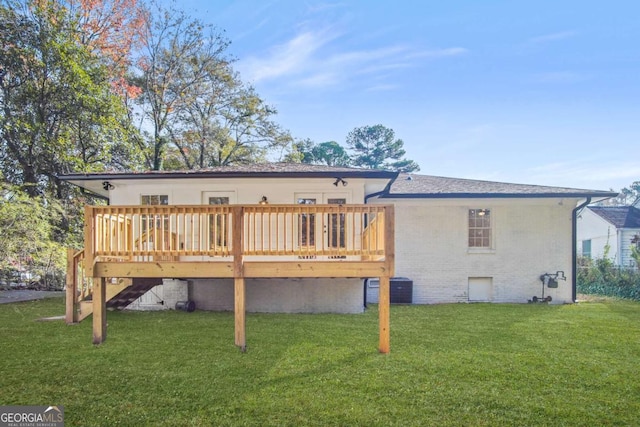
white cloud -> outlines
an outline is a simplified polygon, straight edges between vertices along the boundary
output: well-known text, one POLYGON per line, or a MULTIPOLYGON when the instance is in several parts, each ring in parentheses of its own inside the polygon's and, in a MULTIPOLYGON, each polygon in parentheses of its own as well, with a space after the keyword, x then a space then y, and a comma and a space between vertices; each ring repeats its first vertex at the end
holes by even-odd
MULTIPOLYGON (((328 27, 318 30, 303 30, 286 42, 273 47, 265 56, 255 56, 240 62, 240 66, 243 72, 252 82, 271 81, 286 78, 288 84, 295 86, 324 87, 336 85, 363 75, 379 77, 381 73, 419 65, 422 59, 434 59, 458 56, 467 53, 466 49, 458 47, 429 50, 419 50, 403 45, 394 45, 360 49, 342 50, 336 41, 344 35, 334 27, 328 27)), ((376 85, 390 86, 383 82, 376 85)))
POLYGON ((406 58, 443 58, 447 57, 458 56, 468 53, 468 49, 463 48, 459 47, 454 47, 452 48, 447 48, 431 50, 420 51, 409 54, 406 58))
POLYGON ((377 85, 367 88, 366 91, 369 92, 373 92, 390 91, 395 89, 399 87, 398 85, 394 84, 379 84, 381 85, 377 85))
POLYGON ((575 31, 569 30, 571 31, 564 31, 537 36, 530 39, 529 38, 529 42, 533 44, 539 44, 552 42, 566 39, 574 37, 579 34, 575 31))
POLYGON ((322 2, 312 5, 308 5, 307 8, 309 13, 314 13, 323 12, 329 10, 347 7, 348 5, 347 3, 339 2, 334 3, 326 2, 322 2))
POLYGON ((591 188, 602 190, 608 190, 610 187, 616 190, 636 180, 640 173, 640 165, 633 162, 609 161, 605 162, 594 160, 588 160, 583 159, 579 160, 562 162, 553 162, 546 164, 539 165, 528 170, 533 180, 539 183, 568 183, 567 186, 573 186, 579 188, 587 186, 591 188))
POLYGON ((274 47, 268 56, 264 58, 251 57, 244 61, 244 68, 248 70, 248 75, 249 79, 256 82, 264 80, 273 79, 298 73, 306 69, 308 63, 312 58, 315 52, 325 45, 338 35, 327 31, 314 32, 310 31, 306 31, 299 34, 292 39, 285 43, 274 47))
POLYGON ((541 83, 575 83, 584 81, 589 79, 590 77, 584 74, 577 73, 569 71, 556 71, 554 72, 550 72, 540 73, 533 76, 534 81, 541 83))

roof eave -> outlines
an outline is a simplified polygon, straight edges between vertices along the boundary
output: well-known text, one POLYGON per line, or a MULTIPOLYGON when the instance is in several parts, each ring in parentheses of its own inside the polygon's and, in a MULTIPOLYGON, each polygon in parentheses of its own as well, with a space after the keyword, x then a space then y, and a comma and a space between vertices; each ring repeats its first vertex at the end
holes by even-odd
POLYGON ((560 198, 575 197, 579 198, 592 197, 596 197, 605 199, 615 197, 618 193, 598 192, 574 192, 570 193, 394 193, 381 195, 381 198, 392 199, 434 199, 475 198, 560 198))
POLYGON ((398 172, 373 170, 369 171, 366 170, 362 171, 317 171, 305 172, 301 171, 281 172, 182 172, 160 173, 119 173, 107 174, 109 173, 88 174, 82 173, 59 175, 58 178, 63 181, 83 181, 106 180, 141 180, 164 179, 187 179, 210 178, 334 178, 338 177, 345 178, 365 178, 394 179, 398 176, 398 172))

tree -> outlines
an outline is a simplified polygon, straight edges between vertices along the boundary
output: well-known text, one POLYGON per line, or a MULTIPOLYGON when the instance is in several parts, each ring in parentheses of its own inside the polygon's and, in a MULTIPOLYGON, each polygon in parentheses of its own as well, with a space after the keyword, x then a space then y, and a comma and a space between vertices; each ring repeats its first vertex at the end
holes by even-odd
POLYGON ((49 221, 52 210, 50 205, 41 197, 29 197, 25 192, 1 179, 0 184, 0 227, 3 231, 3 242, 0 246, 0 273, 6 276, 27 271, 32 274, 33 279, 39 277, 46 286, 47 279, 53 276, 63 277, 64 261, 64 252, 61 246, 53 237, 53 229, 49 221))
POLYGON ((618 198, 620 203, 624 205, 631 205, 640 199, 640 181, 634 181, 629 187, 625 187, 621 189, 618 198))
POLYGON ((349 148, 354 152, 351 157, 351 161, 353 165, 371 169, 382 169, 406 172, 419 171, 419 166, 414 161, 402 158, 406 153, 403 148, 404 142, 400 139, 395 139, 395 134, 393 130, 380 125, 357 127, 349 133, 346 141, 349 148))
POLYGON ((88 47, 91 52, 99 56, 110 71, 110 78, 113 90, 125 100, 137 97, 140 92, 140 88, 130 85, 127 78, 132 62, 132 53, 141 46, 143 25, 148 11, 136 0, 66 0, 65 2, 71 15, 75 17, 80 29, 79 42, 88 47))
MULTIPOLYGON (((628 206, 632 205, 640 200, 640 181, 634 181, 629 187, 625 187, 621 189, 617 197, 606 200, 598 203, 598 205, 605 206, 628 206)), ((611 191, 615 191, 612 188, 611 191)))
MULTIPOLYGON (((277 111, 261 99, 252 87, 244 84, 232 67, 233 60, 225 53, 230 42, 214 27, 205 25, 197 19, 190 19, 181 11, 159 9, 156 15, 149 15, 145 28, 145 52, 139 63, 140 74, 138 80, 143 91, 139 101, 144 114, 144 127, 150 129, 143 144, 148 168, 156 170, 165 168, 164 160, 172 145, 176 147, 184 163, 183 167, 194 169, 240 163, 265 161, 268 150, 286 145, 290 142, 290 136, 272 120, 277 111)), ((173 160, 170 167, 179 166, 173 160)))
POLYGON ((320 164, 331 166, 340 166, 344 167, 350 165, 350 159, 345 149, 341 145, 334 141, 329 141, 318 144, 313 143, 311 140, 305 140, 298 143, 297 148, 301 154, 303 163, 320 164))
POLYGON ((229 76, 218 83, 215 78, 206 81, 195 99, 181 108, 180 114, 170 119, 169 128, 171 141, 178 149, 187 168, 194 169, 235 164, 245 164, 265 161, 270 151, 290 145, 290 137, 288 132, 284 131, 271 119, 276 114, 276 110, 266 104, 255 92, 253 88, 244 86, 235 74, 230 70, 222 75, 229 76))
POLYGON ((64 7, 53 1, 32 0, 26 4, 7 0, 0 8, 0 44, 2 48, 2 58, 0 64, 0 145, 2 153, 0 165, 7 180, 22 186, 31 197, 49 192, 59 198, 63 197, 62 183, 57 180, 57 174, 67 172, 105 169, 111 166, 114 153, 120 153, 120 161, 128 162, 136 157, 126 145, 131 128, 127 126, 126 113, 121 102, 111 91, 108 70, 98 57, 79 41, 81 32, 77 23, 64 7))

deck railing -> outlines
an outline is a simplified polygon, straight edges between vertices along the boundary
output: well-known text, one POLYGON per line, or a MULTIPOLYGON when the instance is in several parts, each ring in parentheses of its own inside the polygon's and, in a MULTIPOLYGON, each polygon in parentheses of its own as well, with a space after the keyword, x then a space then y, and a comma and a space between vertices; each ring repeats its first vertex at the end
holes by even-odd
POLYGON ((188 261, 194 257, 226 257, 235 256, 278 257, 289 256, 304 260, 324 256, 330 259, 359 259, 376 260, 385 258, 385 213, 393 207, 378 205, 200 205, 190 206, 87 206, 85 212, 85 241, 87 262, 116 260, 139 261, 152 261, 171 260, 188 261))

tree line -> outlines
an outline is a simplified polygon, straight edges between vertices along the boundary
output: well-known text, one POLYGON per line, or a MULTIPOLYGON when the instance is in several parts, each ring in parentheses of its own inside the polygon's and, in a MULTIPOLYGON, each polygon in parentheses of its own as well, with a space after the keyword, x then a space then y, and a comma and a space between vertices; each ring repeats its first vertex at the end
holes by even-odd
POLYGON ((52 264, 61 267, 63 246, 80 246, 81 206, 96 202, 57 178, 63 173, 150 169, 154 170, 193 169, 276 160, 411 171, 419 169, 416 163, 406 159, 402 140, 396 138, 392 130, 380 125, 356 128, 346 137, 347 149, 335 142, 317 143, 296 139, 276 122, 277 110, 260 97, 252 86, 243 81, 234 67, 236 59, 229 51, 230 41, 220 28, 207 24, 175 7, 137 0, 0 0, 0 224, 7 242, 0 250, 0 270, 25 264, 41 266, 41 277, 52 264))

